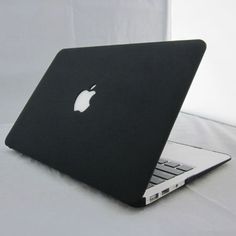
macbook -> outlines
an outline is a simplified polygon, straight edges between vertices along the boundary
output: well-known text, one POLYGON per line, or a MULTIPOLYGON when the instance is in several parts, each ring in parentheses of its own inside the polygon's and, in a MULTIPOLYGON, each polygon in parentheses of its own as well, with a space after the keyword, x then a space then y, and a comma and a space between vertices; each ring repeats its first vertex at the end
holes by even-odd
POLYGON ((25 106, 9 133, 5 142, 7 146, 25 155, 61 172, 77 180, 93 187, 123 202, 133 206, 144 206, 154 202, 217 166, 231 159, 228 155, 192 147, 168 141, 167 140, 204 53, 206 45, 202 40, 179 41, 161 42, 93 47, 62 49, 56 56, 25 106))

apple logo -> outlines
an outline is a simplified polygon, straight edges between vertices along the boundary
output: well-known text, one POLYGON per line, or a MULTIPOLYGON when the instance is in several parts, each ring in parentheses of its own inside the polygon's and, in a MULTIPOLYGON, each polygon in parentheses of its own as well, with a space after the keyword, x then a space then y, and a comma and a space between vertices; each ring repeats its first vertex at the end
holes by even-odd
POLYGON ((90 105, 90 100, 96 93, 96 92, 92 90, 96 87, 96 84, 92 86, 89 90, 88 92, 88 90, 84 90, 81 92, 80 93, 77 97, 74 104, 74 111, 84 112, 90 105))

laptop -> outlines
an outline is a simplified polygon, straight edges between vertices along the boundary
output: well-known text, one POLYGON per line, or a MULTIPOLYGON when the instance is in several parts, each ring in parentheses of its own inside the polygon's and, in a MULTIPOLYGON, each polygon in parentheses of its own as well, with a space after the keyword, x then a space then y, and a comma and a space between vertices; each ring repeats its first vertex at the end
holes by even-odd
POLYGON ((179 188, 193 179, 230 159, 228 155, 183 145, 167 141, 169 135, 203 55, 206 47, 205 43, 200 40, 187 40, 185 41, 175 41, 79 48, 63 49, 58 53, 35 90, 10 131, 5 141, 7 146, 23 154, 103 192, 123 202, 135 207, 148 205, 179 188))

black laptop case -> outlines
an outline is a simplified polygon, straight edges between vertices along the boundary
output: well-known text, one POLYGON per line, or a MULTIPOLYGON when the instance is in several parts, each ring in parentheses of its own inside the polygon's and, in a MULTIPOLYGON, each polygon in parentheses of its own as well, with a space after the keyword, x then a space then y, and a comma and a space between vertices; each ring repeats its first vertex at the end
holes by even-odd
POLYGON ((205 43, 200 40, 180 41, 126 45, 121 45, 81 48, 63 49, 58 53, 37 87, 5 140, 7 146, 60 171, 74 178, 98 189, 130 205, 136 205, 143 204, 142 197, 180 109, 205 50, 205 43), (83 113, 73 110, 75 99, 81 91, 90 89, 95 84, 96 95, 92 97, 89 108, 83 113))

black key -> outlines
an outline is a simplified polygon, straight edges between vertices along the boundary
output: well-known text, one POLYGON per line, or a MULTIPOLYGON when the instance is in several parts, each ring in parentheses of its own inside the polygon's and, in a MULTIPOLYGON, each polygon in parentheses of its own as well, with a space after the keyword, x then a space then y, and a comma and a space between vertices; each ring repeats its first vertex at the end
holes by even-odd
POLYGON ((160 177, 152 176, 150 182, 153 184, 159 184, 165 181, 163 180, 165 179, 158 178, 160 177))
POLYGON ((160 170, 155 169, 153 174, 156 176, 166 180, 171 179, 172 178, 176 176, 174 175, 160 170))
POLYGON ((194 168, 191 167, 186 165, 181 165, 176 168, 183 171, 188 171, 194 168))
POLYGON ((155 185, 151 183, 149 183, 147 187, 148 188, 152 187, 153 186, 155 185))
POLYGON ((174 175, 178 175, 184 173, 183 171, 170 167, 158 164, 156 165, 156 169, 157 169, 170 173, 174 175))
POLYGON ((178 166, 179 166, 179 164, 174 162, 168 162, 163 165, 169 166, 174 168, 178 166))
POLYGON ((167 160, 163 159, 159 159, 158 163, 161 164, 163 164, 167 162, 167 160))

